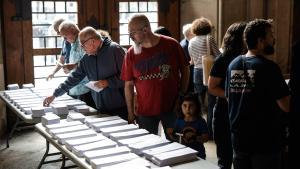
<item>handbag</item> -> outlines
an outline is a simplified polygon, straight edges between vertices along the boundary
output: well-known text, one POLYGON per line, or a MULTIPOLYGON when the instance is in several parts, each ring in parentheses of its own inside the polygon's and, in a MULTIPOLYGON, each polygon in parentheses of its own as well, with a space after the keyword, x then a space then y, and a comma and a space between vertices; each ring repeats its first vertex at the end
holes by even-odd
POLYGON ((209 35, 206 36, 207 50, 207 54, 202 56, 202 60, 203 76, 203 83, 206 87, 208 84, 208 78, 213 65, 215 60, 213 56, 212 57, 211 52, 209 40, 209 35))

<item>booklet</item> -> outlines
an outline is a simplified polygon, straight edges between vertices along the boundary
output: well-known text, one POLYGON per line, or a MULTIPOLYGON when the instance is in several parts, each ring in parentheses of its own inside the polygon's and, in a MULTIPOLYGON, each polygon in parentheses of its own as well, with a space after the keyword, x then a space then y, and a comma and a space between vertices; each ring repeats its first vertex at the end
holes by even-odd
POLYGON ((94 85, 97 81, 89 81, 89 82, 85 84, 85 86, 97 92, 99 92, 103 90, 103 88, 99 88, 94 85))

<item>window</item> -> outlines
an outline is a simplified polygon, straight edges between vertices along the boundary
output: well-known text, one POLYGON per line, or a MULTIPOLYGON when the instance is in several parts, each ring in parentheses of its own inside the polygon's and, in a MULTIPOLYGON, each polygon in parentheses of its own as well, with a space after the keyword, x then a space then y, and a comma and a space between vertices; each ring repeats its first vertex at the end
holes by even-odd
POLYGON ((31 1, 32 9, 32 35, 33 49, 34 71, 34 82, 36 87, 50 86, 56 86, 64 80, 68 76, 61 70, 56 73, 54 78, 48 82, 44 79, 54 70, 56 64, 56 60, 58 59, 63 40, 62 37, 58 36, 51 26, 53 21, 59 18, 64 18, 73 22, 78 23, 77 17, 78 19, 77 1, 73 0, 63 1, 46 1, 31 1))
POLYGON ((158 5, 157 0, 153 1, 149 0, 150 1, 120 1, 119 4, 119 30, 120 38, 119 36, 120 41, 120 45, 130 45, 133 43, 129 36, 128 31, 128 22, 129 18, 136 14, 145 14, 148 18, 150 22, 152 30, 156 29, 158 26, 158 5))

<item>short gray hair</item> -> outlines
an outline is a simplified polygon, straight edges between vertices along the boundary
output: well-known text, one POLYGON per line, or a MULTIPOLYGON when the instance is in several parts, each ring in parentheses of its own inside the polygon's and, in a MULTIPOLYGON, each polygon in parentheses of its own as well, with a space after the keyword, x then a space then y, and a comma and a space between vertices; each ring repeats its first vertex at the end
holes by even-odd
POLYGON ((183 25, 182 30, 182 32, 185 38, 187 38, 187 37, 191 32, 191 30, 192 24, 190 23, 183 25))

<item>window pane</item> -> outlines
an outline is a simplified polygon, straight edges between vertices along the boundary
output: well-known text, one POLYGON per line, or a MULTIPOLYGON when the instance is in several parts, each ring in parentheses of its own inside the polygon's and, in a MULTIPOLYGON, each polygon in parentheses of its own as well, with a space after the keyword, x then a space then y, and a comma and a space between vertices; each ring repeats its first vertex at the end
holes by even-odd
POLYGON ((139 2, 139 11, 142 12, 147 11, 147 2, 139 2))
POLYGON ((120 45, 128 45, 129 43, 129 36, 127 35, 120 35, 120 45))
POLYGON ((61 48, 62 46, 63 38, 61 37, 56 37, 57 43, 57 48, 61 48))
POLYGON ((120 2, 119 5, 119 12, 128 12, 128 2, 120 2))
POLYGON ((55 37, 46 37, 46 48, 56 48, 55 37))
POLYGON ((44 48, 45 47, 44 42, 44 38, 33 38, 33 48, 36 49, 44 48))
POLYGON ((130 17, 130 13, 120 13, 119 16, 119 23, 128 23, 129 17, 130 17))
POLYGON ((56 12, 66 12, 65 9, 65 2, 61 2, 57 1, 56 3, 55 1, 56 12))
POLYGON ((56 65, 56 59, 57 61, 56 56, 57 55, 47 55, 46 58, 46 63, 47 67, 49 65, 56 65))
POLYGON ((44 9, 45 7, 44 11, 47 12, 54 12, 54 2, 52 1, 45 1, 44 4, 44 9))
POLYGON ((67 12, 77 12, 77 2, 66 2, 67 10, 67 12))
POLYGON ((33 29, 32 34, 33 32, 33 37, 36 37, 47 36, 51 35, 51 30, 49 30, 49 26, 33 26, 32 29, 33 29))
POLYGON ((148 11, 158 11, 158 7, 157 2, 148 2, 148 11))
POLYGON ((45 56, 42 56, 38 55, 33 57, 34 62, 34 66, 45 66, 45 64, 44 60, 45 56))
POLYGON ((43 5, 42 1, 32 1, 31 5, 32 7, 32 12, 43 12, 43 5))
POLYGON ((129 7, 130 11, 131 12, 138 12, 138 2, 130 2, 129 5, 130 9, 129 7))
POLYGON ((156 30, 158 27, 158 23, 150 23, 151 27, 151 30, 156 30))
POLYGON ((143 13, 146 15, 150 22, 158 22, 158 16, 157 12, 149 12, 147 13, 143 13))
POLYGON ((128 34, 128 24, 120 24, 120 28, 119 31, 120 29, 120 34, 128 34))

